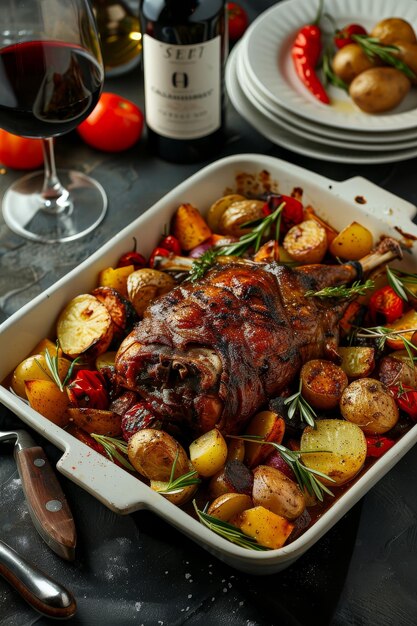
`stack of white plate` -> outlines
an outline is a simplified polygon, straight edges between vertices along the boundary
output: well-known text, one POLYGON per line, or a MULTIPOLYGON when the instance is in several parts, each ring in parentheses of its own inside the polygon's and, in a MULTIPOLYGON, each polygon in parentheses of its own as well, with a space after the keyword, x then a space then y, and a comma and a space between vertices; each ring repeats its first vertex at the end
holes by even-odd
MULTIPOLYGON (((296 74, 292 62, 290 51, 297 29, 314 21, 318 3, 308 0, 284 0, 261 14, 251 25, 229 56, 226 71, 226 84, 229 97, 236 110, 255 128, 274 143, 301 154, 335 162, 354 163, 379 163, 399 161, 417 156, 417 87, 413 87, 400 105, 395 109, 383 114, 366 114, 356 107, 344 91, 331 86, 327 89, 331 99, 331 105, 322 104, 312 96, 296 74)), ((387 17, 401 17, 411 23, 417 33, 417 2, 412 0, 328 0, 325 8, 333 17, 339 27, 352 23, 359 23, 369 30, 380 20, 387 17)))

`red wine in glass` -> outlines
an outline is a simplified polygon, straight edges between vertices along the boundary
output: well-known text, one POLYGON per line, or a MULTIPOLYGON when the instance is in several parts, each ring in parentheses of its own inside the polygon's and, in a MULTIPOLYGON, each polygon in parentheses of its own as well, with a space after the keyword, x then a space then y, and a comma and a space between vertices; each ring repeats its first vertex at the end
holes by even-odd
POLYGON ((93 110, 100 96, 104 78, 104 71, 96 23, 89 0, 3 0, 0 15, 0 127, 14 134, 44 140, 45 171, 32 173, 19 179, 6 190, 2 204, 3 215, 6 223, 13 231, 24 237, 37 241, 54 243, 74 240, 92 231, 103 220, 107 207, 107 197, 101 185, 94 179, 80 172, 55 169, 54 138, 75 129, 93 110))

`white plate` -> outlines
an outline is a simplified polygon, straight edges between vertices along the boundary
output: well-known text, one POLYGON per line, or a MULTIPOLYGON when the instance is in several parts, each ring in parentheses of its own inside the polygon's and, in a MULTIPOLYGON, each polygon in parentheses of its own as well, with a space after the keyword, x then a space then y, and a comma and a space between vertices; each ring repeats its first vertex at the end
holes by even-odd
POLYGON ((262 115, 266 118, 295 135, 320 144, 356 151, 360 151, 377 152, 386 151, 388 146, 390 151, 397 150, 402 150, 417 147, 417 131, 414 136, 410 131, 407 131, 407 140, 403 141, 396 140, 391 143, 384 141, 378 136, 378 143, 357 140, 351 141, 352 132, 344 132, 340 129, 335 129, 331 135, 321 135, 316 132, 317 125, 310 123, 306 123, 300 118, 292 117, 298 119, 295 124, 292 118, 289 120, 286 115, 280 113, 286 109, 278 108, 277 105, 270 107, 265 105, 265 101, 254 86, 250 82, 245 80, 244 69, 244 60, 241 53, 242 48, 240 46, 236 51, 236 76, 242 90, 262 115))
MULTIPOLYGON (((360 177, 338 182, 278 159, 259 154, 239 154, 210 164, 174 189, 67 275, 17 312, 0 326, 2 357, 0 361, 0 380, 4 381, 6 376, 43 336, 53 337, 57 317, 64 306, 77 294, 89 292, 95 287, 98 272, 105 267, 114 266, 121 254, 131 248, 132 238, 140 236, 144 255, 149 255, 159 238, 162 226, 169 222, 176 208, 186 200, 204 211, 227 190, 236 190, 244 174, 251 183, 255 181, 260 192, 273 188, 287 195, 296 187, 302 187, 304 202, 315 207, 321 217, 340 229, 355 220, 371 230, 376 241, 383 235, 398 235, 395 225, 417 237, 417 227, 410 220, 416 210, 411 204, 360 177), (357 201, 358 196, 367 201, 364 205, 357 201), (265 171, 270 175, 265 182, 265 171)), ((57 465, 58 470, 114 511, 125 514, 145 508, 153 512, 200 544, 211 553, 237 569, 254 574, 269 574, 286 568, 303 554, 339 520, 417 442, 417 425, 413 428, 353 483, 305 533, 287 546, 266 552, 254 552, 232 544, 201 525, 184 510, 180 509, 131 475, 38 413, 0 383, 0 400, 26 423, 62 450, 63 454, 57 465)), ((414 250, 404 260, 404 270, 417 271, 417 259, 414 250)), ((415 481, 416 476, 410 476, 410 482, 415 481)))
POLYGON ((272 142, 300 154, 321 159, 327 161, 345 163, 357 163, 372 164, 402 161, 417 156, 417 146, 412 149, 393 151, 386 150, 381 153, 367 152, 327 146, 296 135, 289 131, 276 121, 272 121, 263 115, 246 96, 240 86, 236 72, 236 65, 237 51, 235 47, 229 56, 226 68, 226 86, 230 100, 238 113, 260 133, 272 142))
MULTIPOLYGON (((417 89, 412 89, 400 105, 391 112, 378 115, 371 115, 361 112, 341 89, 330 87, 329 93, 334 102, 329 106, 322 104, 313 97, 303 85, 295 73, 290 53, 291 44, 299 28, 315 19, 318 4, 309 0, 285 0, 265 11, 255 20, 248 30, 243 42, 247 50, 248 62, 247 70, 253 82, 261 92, 288 110, 296 111, 298 115, 325 125, 370 132, 386 131, 413 128, 417 128, 417 89)), ((417 3, 413 0, 342 0, 326 0, 324 10, 331 14, 339 26, 358 21, 368 29, 385 17, 400 16, 412 24, 417 31, 417 3)))
POLYGON ((417 141, 417 127, 412 129, 389 131, 381 131, 372 133, 350 129, 348 130, 338 127, 327 126, 300 116, 278 104, 259 89, 256 84, 252 82, 250 76, 247 71, 248 63, 247 55, 248 51, 243 42, 240 42, 237 54, 237 76, 243 91, 248 91, 264 109, 266 109, 281 120, 291 124, 292 128, 295 127, 310 134, 313 133, 318 136, 317 141, 321 140, 318 138, 345 139, 351 143, 366 143, 371 144, 375 143, 384 145, 396 143, 404 141, 417 141))

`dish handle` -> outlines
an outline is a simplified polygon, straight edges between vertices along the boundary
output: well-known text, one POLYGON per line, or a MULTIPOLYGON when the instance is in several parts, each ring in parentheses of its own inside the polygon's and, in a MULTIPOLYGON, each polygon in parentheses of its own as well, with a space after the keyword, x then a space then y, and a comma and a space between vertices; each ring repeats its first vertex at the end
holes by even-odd
POLYGON ((339 182, 333 182, 333 191, 345 199, 348 199, 359 205, 368 212, 374 215, 380 219, 385 217, 391 220, 399 217, 413 219, 417 212, 417 207, 411 203, 382 188, 365 178, 358 176, 339 182))
POLYGON ((152 496, 159 496, 140 480, 94 450, 90 449, 80 442, 75 442, 69 446, 56 464, 58 471, 92 495, 115 513, 126 514, 142 509, 152 509, 152 496))

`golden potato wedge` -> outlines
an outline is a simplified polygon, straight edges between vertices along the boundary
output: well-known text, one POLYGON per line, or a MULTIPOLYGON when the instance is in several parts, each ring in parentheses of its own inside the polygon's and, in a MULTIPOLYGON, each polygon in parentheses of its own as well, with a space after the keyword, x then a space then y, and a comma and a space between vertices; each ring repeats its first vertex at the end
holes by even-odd
POLYGON ((99 273, 98 280, 98 285, 101 286, 111 287, 115 289, 124 296, 127 297, 127 278, 136 268, 132 265, 116 268, 109 267, 104 269, 99 273))
MULTIPOLYGON (((29 356, 23 360, 15 369, 12 375, 11 385, 14 392, 22 398, 27 398, 26 392, 25 381, 30 380, 43 380, 53 382, 52 376, 46 362, 44 354, 40 353, 29 356)), ((63 381, 71 365, 71 361, 62 357, 58 361, 58 370, 61 381, 63 381)))
POLYGON ((167 273, 157 270, 149 268, 144 268, 135 271, 128 276, 127 285, 128 297, 132 304, 137 314, 142 317, 145 310, 150 303, 157 297, 171 290, 175 284, 175 280, 167 273))
POLYGON ((304 264, 312 264, 321 262, 327 250, 327 234, 325 228, 317 221, 313 219, 306 220, 292 227, 285 236, 283 242, 283 247, 292 259, 304 264))
MULTIPOLYGON (((38 342, 31 352, 29 356, 39 354, 45 354, 46 350, 48 350, 51 356, 55 356, 57 349, 56 343, 47 338, 44 338, 38 342)), ((58 356, 62 356, 62 351, 59 347, 58 352, 58 356)))
POLYGON ((289 520, 294 520, 302 514, 306 506, 305 498, 303 493, 297 484, 282 472, 276 468, 264 465, 260 465, 254 469, 254 479, 252 495, 254 506, 260 505, 269 510, 289 520))
POLYGON ((67 409, 71 421, 90 434, 92 433, 100 435, 104 435, 112 437, 116 437, 120 435, 122 431, 121 426, 121 416, 110 410, 90 408, 72 407, 67 409))
POLYGON ((348 386, 348 380, 347 376, 341 367, 330 361, 323 359, 313 359, 303 365, 300 375, 302 387, 302 394, 306 401, 314 408, 326 410, 337 407, 343 391, 348 386))
MULTIPOLYGON (((281 443, 285 433, 285 420, 273 411, 266 410, 258 413, 251 419, 246 429, 245 434, 258 436, 263 440, 272 442, 281 443)), ((251 468, 257 465, 266 459, 268 455, 272 453, 274 448, 270 445, 265 443, 264 444, 250 441, 245 441, 245 463, 251 468)))
POLYGON ((243 195, 237 194, 230 194, 220 198, 213 203, 210 207, 206 216, 207 223, 213 233, 219 233, 219 221, 222 215, 227 208, 234 202, 241 201, 246 199, 243 195))
POLYGON ((81 354, 88 352, 88 356, 93 358, 107 350, 113 338, 113 324, 109 313, 106 307, 90 294, 81 294, 70 301, 61 313, 57 322, 57 336, 63 352, 71 358, 77 357, 81 354))
POLYGON ((346 227, 335 237, 331 243, 329 250, 332 255, 338 258, 349 260, 358 260, 370 253, 373 247, 373 238, 372 234, 368 229, 355 221, 346 227))
POLYGON ((206 477, 210 477, 217 473, 224 465, 226 461, 228 451, 226 442, 223 436, 216 427, 200 436, 189 445, 190 459, 194 467, 201 476, 206 477))
POLYGON ((253 507, 253 503, 249 495, 237 493, 226 493, 216 498, 210 505, 207 511, 208 514, 220 520, 227 522, 244 511, 253 507))
POLYGON ((138 431, 129 439, 128 446, 128 457, 130 462, 139 473, 150 480, 167 482, 170 479, 172 468, 177 457, 174 475, 174 479, 190 471, 189 460, 184 449, 171 435, 164 431, 149 428, 138 431))
POLYGON ((340 366, 346 374, 348 378, 353 379, 368 377, 372 372, 375 366, 375 349, 371 347, 359 346, 349 346, 347 347, 339 347, 338 352, 342 359, 341 365, 340 366))
POLYGON ((38 379, 34 380, 25 380, 26 395, 29 401, 30 406, 52 422, 61 427, 65 427, 69 423, 69 418, 67 410, 69 403, 68 397, 66 391, 61 391, 55 383, 49 380, 43 380, 38 379))
POLYGON ((212 232, 199 210, 191 204, 185 203, 178 207, 174 215, 171 225, 171 232, 178 240, 183 250, 188 251, 194 248, 210 237, 212 232))
POLYGON ((276 549, 283 546, 294 528, 294 524, 286 519, 261 506, 258 506, 244 511, 240 514, 229 521, 238 526, 243 533, 253 538, 261 545, 268 548, 276 549))
POLYGON ((399 411, 396 403, 393 397, 386 387, 378 380, 370 378, 361 378, 350 383, 348 387, 344 390, 340 403, 340 409, 344 418, 350 422, 358 426, 367 434, 384 434, 394 427, 399 418, 399 411))
POLYGON ((389 335, 386 341, 387 346, 393 350, 400 350, 404 349, 404 343, 401 338, 401 336, 412 342, 413 336, 417 327, 417 311, 414 309, 410 309, 399 318, 391 323, 387 323, 386 327, 395 331, 408 331, 400 334, 402 335, 389 335))
POLYGON ((251 231, 253 227, 244 227, 245 224, 254 220, 265 217, 263 210, 265 203, 259 200, 251 200, 245 199, 230 204, 220 216, 218 224, 218 232, 223 235, 234 236, 239 237, 251 231))
POLYGON ((321 482, 329 486, 335 485, 339 486, 354 478, 362 468, 366 459, 367 447, 365 436, 361 428, 352 422, 336 419, 321 419, 316 422, 316 429, 308 426, 304 429, 300 444, 300 449, 305 452, 301 457, 304 464, 311 469, 322 472, 335 482, 320 477, 321 482))

